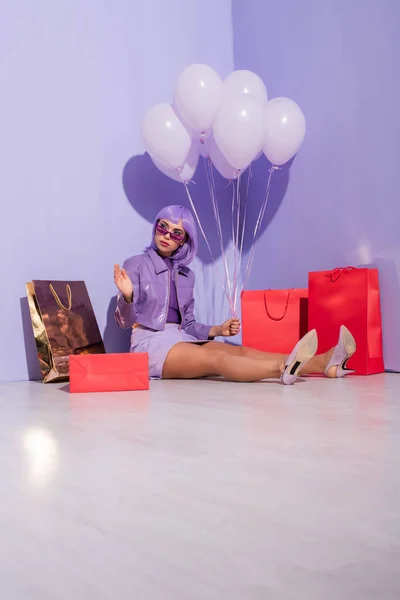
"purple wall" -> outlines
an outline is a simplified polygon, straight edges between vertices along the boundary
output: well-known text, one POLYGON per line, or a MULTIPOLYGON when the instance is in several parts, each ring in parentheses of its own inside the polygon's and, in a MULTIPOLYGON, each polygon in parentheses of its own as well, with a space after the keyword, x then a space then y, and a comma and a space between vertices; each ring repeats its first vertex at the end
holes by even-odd
MULTIPOLYGON (((171 99, 174 81, 183 67, 195 61, 208 62, 226 76, 233 68, 231 1, 191 0, 155 0, 148 2, 133 0, 87 0, 80 2, 45 0, 39 3, 22 0, 16 3, 3 3, 0 24, 0 160, 2 167, 0 182, 2 213, 0 224, 0 271, 1 291, 0 316, 0 381, 25 379, 39 375, 25 299, 25 282, 31 279, 82 279, 86 281, 108 350, 124 350, 129 338, 115 326, 112 315, 114 303, 113 264, 141 251, 148 243, 153 215, 144 215, 140 207, 149 201, 139 186, 130 188, 131 197, 127 197, 122 177, 131 158, 144 153, 139 134, 141 117, 150 105, 171 99)), ((156 192, 161 201, 186 202, 183 186, 168 187, 166 178, 159 177, 156 192)), ((198 317, 214 319, 203 295, 199 293, 198 317)), ((200 287, 204 278, 212 279, 211 267, 198 261, 200 287)))
MULTIPOLYGON (((398 181, 400 158, 400 122, 399 115, 400 79, 398 75, 400 4, 395 0, 282 0, 278 1, 232 0, 235 68, 249 68, 262 76, 267 85, 269 96, 288 96, 298 101, 307 118, 308 132, 305 143, 290 169, 288 186, 283 201, 270 206, 268 227, 260 239, 249 288, 305 287, 308 271, 350 265, 375 265, 380 270, 384 327, 385 364, 387 368, 400 370, 400 215, 398 181)), ((256 197, 262 193, 261 184, 255 184, 251 193, 256 197)))

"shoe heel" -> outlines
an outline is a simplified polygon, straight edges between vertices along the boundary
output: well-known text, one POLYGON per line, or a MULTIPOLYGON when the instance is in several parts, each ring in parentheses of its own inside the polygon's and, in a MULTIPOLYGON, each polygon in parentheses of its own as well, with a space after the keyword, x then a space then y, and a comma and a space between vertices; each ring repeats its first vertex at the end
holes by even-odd
POLYGON ((349 369, 344 369, 340 366, 338 366, 337 369, 336 378, 340 378, 344 377, 348 375, 354 374, 357 371, 349 369))
POLYGON ((290 385, 295 382, 302 367, 310 361, 316 354, 318 346, 318 339, 316 330, 309 331, 297 345, 289 358, 281 377, 281 381, 286 385, 290 385))
POLYGON ((346 376, 355 372, 355 371, 346 368, 347 363, 356 351, 356 343, 354 338, 350 331, 342 324, 340 331, 339 340, 333 355, 326 368, 325 373, 326 376, 331 367, 336 367, 336 378, 341 378, 346 376))
POLYGON ((348 359, 352 357, 356 351, 356 343, 354 338, 350 331, 344 326, 342 326, 343 328, 343 338, 344 348, 348 357, 348 359))

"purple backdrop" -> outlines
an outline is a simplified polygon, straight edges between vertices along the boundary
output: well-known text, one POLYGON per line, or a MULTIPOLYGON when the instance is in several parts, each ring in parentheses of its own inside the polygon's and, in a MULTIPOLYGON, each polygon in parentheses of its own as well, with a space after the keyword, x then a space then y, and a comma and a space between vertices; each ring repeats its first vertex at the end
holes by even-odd
MULTIPOLYGON (((400 129, 398 100, 400 96, 400 81, 398 74, 400 4, 394 0, 366 1, 362 0, 284 0, 278 1, 232 0, 235 69, 248 68, 258 73, 267 84, 269 97, 288 96, 298 101, 304 111, 308 126, 306 141, 289 171, 289 182, 284 199, 278 206, 271 206, 267 217, 270 221, 259 243, 249 288, 305 287, 308 271, 350 265, 375 265, 380 271, 383 309, 385 365, 390 369, 400 369, 400 258, 398 170, 400 159, 400 129)), ((252 193, 256 198, 264 190, 261 184, 252 186, 252 193)))

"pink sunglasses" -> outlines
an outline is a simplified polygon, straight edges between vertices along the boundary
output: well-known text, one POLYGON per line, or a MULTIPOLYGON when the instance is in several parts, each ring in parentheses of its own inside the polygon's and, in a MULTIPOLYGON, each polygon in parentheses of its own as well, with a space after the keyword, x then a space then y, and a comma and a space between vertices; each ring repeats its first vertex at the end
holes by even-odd
POLYGON ((169 233, 170 235, 171 240, 172 240, 177 243, 181 242, 185 239, 186 235, 187 234, 181 233, 177 233, 171 232, 168 228, 165 223, 161 222, 160 222, 156 224, 156 231, 161 235, 165 235, 169 233))

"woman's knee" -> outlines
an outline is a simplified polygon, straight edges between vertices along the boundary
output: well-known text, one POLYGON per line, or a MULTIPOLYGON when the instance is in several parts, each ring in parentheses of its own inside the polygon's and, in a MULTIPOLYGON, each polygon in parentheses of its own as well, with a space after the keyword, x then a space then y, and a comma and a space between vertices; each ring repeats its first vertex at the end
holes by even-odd
POLYGON ((206 348, 205 346, 203 356, 204 366, 209 369, 213 370, 215 372, 212 374, 219 374, 220 369, 229 357, 226 352, 222 349, 216 348, 206 348))

